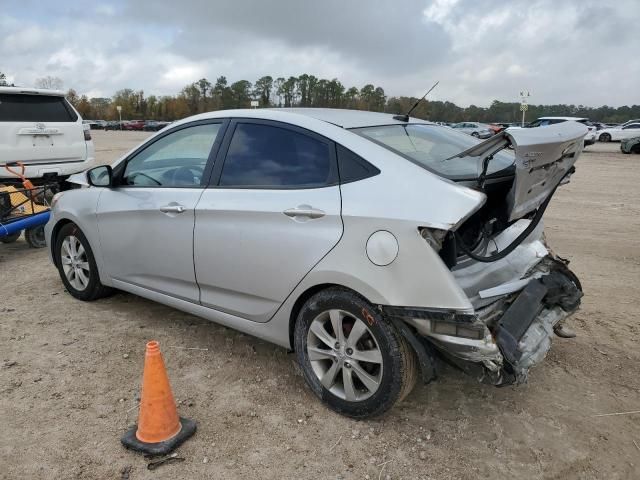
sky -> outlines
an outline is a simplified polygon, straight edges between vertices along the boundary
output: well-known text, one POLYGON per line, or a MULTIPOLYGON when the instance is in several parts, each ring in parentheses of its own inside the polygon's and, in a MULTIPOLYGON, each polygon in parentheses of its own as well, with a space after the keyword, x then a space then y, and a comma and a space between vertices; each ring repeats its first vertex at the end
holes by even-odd
POLYGON ((640 104, 640 35, 638 31, 640 0, 421 0, 268 0, 152 0, 108 0, 96 2, 61 0, 54 2, 0 0, 0 69, 15 85, 32 86, 37 78, 49 75, 61 78, 65 86, 88 96, 110 96, 121 87, 144 91, 146 95, 176 94, 187 84, 204 77, 213 82, 222 74, 231 82, 243 79, 254 81, 261 76, 284 77, 306 73, 325 78, 338 78, 347 88, 371 83, 384 88, 387 95, 421 96, 438 79, 440 83, 429 99, 451 101, 462 106, 488 106, 493 100, 518 101, 520 91, 529 90, 531 104, 561 103, 590 106, 640 104))

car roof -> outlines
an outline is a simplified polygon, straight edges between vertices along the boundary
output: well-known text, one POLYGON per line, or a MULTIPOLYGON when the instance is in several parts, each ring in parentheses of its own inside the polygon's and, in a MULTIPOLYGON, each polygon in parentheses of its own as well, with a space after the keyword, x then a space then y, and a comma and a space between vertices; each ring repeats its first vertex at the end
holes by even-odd
POLYGON ((539 117, 538 120, 558 120, 573 121, 588 120, 588 118, 582 117, 576 117, 556 116, 546 116, 542 117, 539 117))
MULTIPOLYGON (((395 114, 388 113, 343 109, 319 108, 274 108, 269 110, 292 113, 306 116, 327 122, 341 127, 347 129, 384 125, 403 124, 408 123, 393 118, 395 114)), ((416 118, 410 117, 410 123, 432 124, 429 122, 416 118)))
POLYGON ((43 89, 20 87, 16 87, 0 86, 0 93, 9 94, 41 95, 46 96, 58 96, 65 97, 65 92, 58 90, 43 89))

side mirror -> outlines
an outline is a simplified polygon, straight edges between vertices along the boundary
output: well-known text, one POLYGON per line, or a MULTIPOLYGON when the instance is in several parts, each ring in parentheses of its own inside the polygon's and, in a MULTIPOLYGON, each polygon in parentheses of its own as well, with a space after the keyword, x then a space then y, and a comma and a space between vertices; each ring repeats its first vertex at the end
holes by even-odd
POLYGON ((113 174, 112 167, 108 165, 104 165, 95 167, 87 171, 87 179, 88 183, 92 186, 101 187, 108 187, 112 186, 113 174))

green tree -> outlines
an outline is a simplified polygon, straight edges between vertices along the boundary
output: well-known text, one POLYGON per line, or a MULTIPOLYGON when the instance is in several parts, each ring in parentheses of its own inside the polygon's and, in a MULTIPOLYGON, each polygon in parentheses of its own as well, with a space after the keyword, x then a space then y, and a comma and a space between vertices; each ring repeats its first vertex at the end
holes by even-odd
POLYGON ((232 83, 230 87, 233 96, 235 108, 249 108, 251 99, 251 90, 252 86, 251 82, 245 80, 242 80, 232 83))
POLYGON ((282 86, 282 92, 284 99, 284 107, 292 107, 296 99, 296 92, 297 78, 292 76, 285 81, 282 86))
POLYGON ((344 107, 351 109, 357 109, 359 100, 359 91, 357 87, 351 87, 344 93, 344 107))
POLYGON ((207 94, 211 92, 213 87, 211 83, 206 78, 202 78, 196 82, 196 84, 200 91, 200 96, 201 100, 200 111, 203 112, 208 111, 209 105, 207 94))
POLYGON ((261 106, 265 107, 269 107, 271 104, 271 93, 274 88, 274 79, 270 76, 264 76, 255 81, 253 93, 254 97, 259 99, 261 106))

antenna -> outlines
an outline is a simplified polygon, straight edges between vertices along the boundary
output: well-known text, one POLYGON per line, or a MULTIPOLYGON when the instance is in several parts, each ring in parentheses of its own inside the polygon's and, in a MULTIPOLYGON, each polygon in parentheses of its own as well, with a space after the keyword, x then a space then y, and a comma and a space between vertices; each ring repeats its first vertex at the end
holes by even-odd
POLYGON ((408 122, 410 114, 414 111, 421 101, 426 98, 426 96, 439 84, 438 80, 420 99, 418 99, 408 112, 405 114, 395 115, 393 118, 400 121, 408 122))

